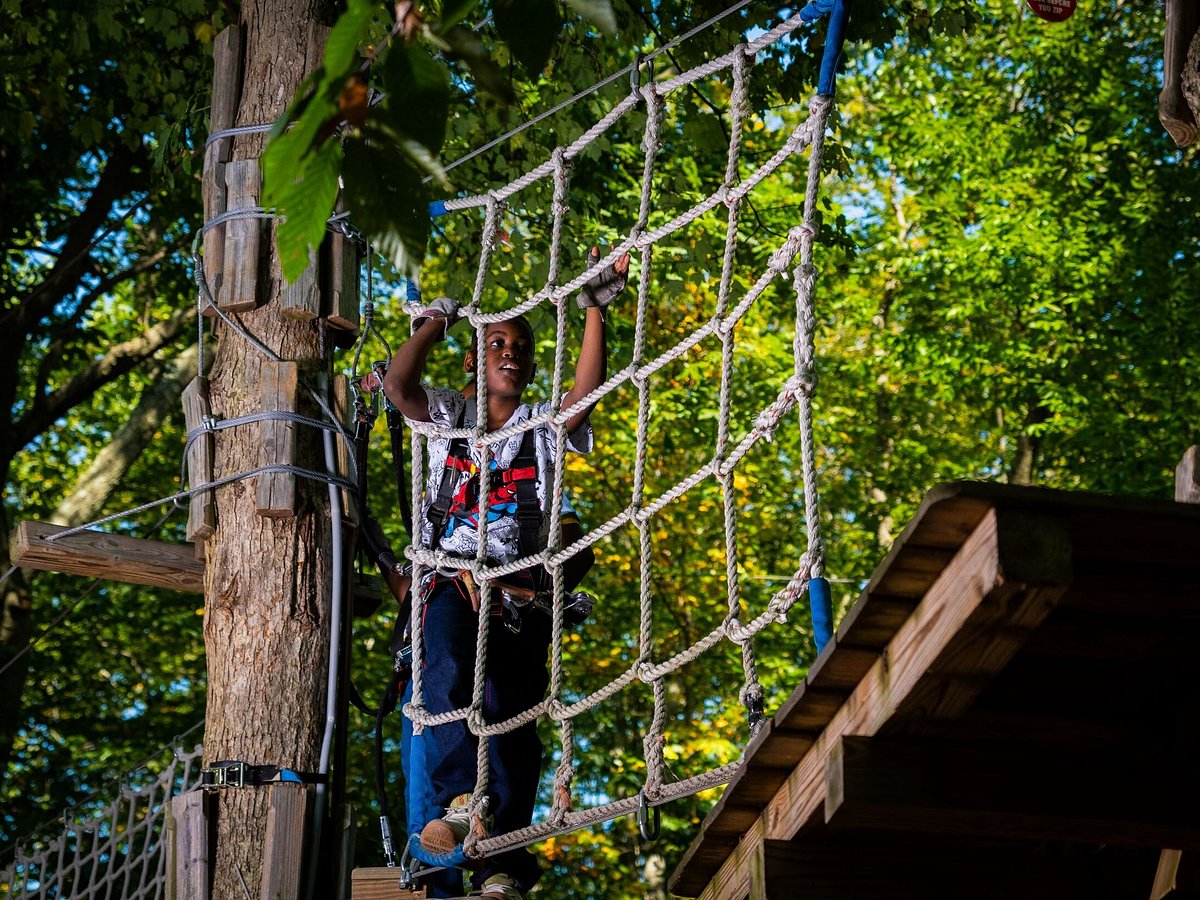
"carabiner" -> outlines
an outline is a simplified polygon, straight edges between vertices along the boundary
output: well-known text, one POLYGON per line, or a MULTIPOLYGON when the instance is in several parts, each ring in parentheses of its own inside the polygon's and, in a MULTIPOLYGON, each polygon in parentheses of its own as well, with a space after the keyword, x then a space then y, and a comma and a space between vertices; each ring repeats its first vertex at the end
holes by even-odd
POLYGON ((638 796, 637 821, 640 836, 646 843, 653 843, 659 838, 661 830, 661 813, 658 807, 650 807, 643 789, 638 796))

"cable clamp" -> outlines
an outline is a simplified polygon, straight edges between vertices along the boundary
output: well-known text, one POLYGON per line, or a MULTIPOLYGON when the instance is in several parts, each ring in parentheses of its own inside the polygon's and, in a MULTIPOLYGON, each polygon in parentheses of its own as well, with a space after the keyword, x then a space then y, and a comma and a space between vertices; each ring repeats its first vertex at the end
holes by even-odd
POLYGON ((316 773, 300 772, 286 768, 268 765, 252 765, 236 760, 219 760, 201 769, 200 788, 209 788, 257 786, 275 783, 326 784, 327 776, 316 773))

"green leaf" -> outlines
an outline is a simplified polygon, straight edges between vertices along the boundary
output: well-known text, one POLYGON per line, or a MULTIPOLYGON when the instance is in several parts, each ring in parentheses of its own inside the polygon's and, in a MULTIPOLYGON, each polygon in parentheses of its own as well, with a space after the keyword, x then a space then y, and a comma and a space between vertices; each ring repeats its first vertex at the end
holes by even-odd
POLYGON ((394 127, 413 137, 435 154, 440 150, 445 139, 450 91, 449 75, 445 65, 433 59, 423 47, 398 43, 389 50, 384 66, 383 89, 388 98, 375 113, 386 117, 394 127))
POLYGON ((376 7, 372 0, 349 0, 346 11, 340 16, 330 33, 327 42, 324 60, 324 67, 332 77, 344 78, 350 69, 357 66, 359 46, 365 41, 376 7))
POLYGON ((318 247, 323 239, 328 218, 333 209, 338 189, 338 175, 342 155, 341 146, 335 141, 327 141, 316 152, 307 155, 301 168, 289 179, 277 171, 268 196, 264 181, 264 198, 285 218, 277 224, 276 235, 283 275, 288 282, 294 282, 309 264, 309 253, 318 247))
POLYGON ((607 34, 615 34, 617 30, 617 24, 610 0, 566 0, 567 5, 573 9, 580 15, 594 24, 603 32, 607 34))
POLYGON ((489 54, 477 35, 462 26, 457 26, 448 30, 443 37, 450 48, 451 55, 467 65, 478 84, 505 104, 515 103, 516 96, 508 81, 496 66, 489 54))
POLYGON ((352 140, 346 144, 343 173, 344 197, 355 225, 366 235, 373 248, 399 270, 413 275, 419 269, 423 260, 430 227, 427 190, 418 171, 401 149, 389 142, 370 143, 352 140))
POLYGON ((544 69, 562 25, 562 19, 554 0, 497 0, 494 7, 494 20, 499 34, 508 44, 512 52, 531 76, 535 76, 544 69))
POLYGON ((460 24, 472 10, 476 7, 478 0, 448 0, 443 5, 436 29, 437 33, 441 34, 456 25, 460 24))

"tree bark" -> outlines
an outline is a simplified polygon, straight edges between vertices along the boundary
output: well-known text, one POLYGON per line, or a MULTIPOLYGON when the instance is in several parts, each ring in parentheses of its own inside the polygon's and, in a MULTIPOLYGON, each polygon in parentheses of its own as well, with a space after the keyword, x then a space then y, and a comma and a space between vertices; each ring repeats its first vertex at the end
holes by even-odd
MULTIPOLYGON (((317 771, 324 723, 331 594, 331 528, 328 490, 325 484, 297 478, 295 517, 267 519, 257 514, 255 481, 246 478, 215 491, 218 529, 207 545, 205 636, 208 670, 205 759, 282 766, 305 772, 317 771)), ((326 9, 314 0, 251 0, 240 7, 245 38, 244 85, 237 113, 237 125, 271 123, 283 113, 303 78, 319 64, 326 9)), ((261 880, 268 795, 265 787, 223 788, 220 795, 212 889, 214 897, 245 897, 244 882, 257 897, 261 880)), ((273 240, 258 262, 259 308, 239 315, 240 324, 283 359, 298 362, 301 382, 314 384, 324 365, 315 324, 283 319, 278 309, 283 284, 273 240)), ((264 408, 259 392, 264 355, 239 335, 223 328, 210 378, 211 413, 220 420, 255 413, 264 408)), ((220 479, 272 461, 260 458, 259 427, 255 424, 220 432, 215 442, 214 477, 220 479)), ((294 465, 324 471, 321 432, 298 425, 294 465)), ((261 138, 235 138, 232 158, 247 159, 261 155, 261 138)), ((301 388, 297 412, 319 416, 301 388)), ((233 72, 215 72, 215 79, 235 77, 233 72)))
POLYGON ((1041 441, 1034 428, 1047 420, 1050 415, 1050 410, 1040 403, 1035 403, 1027 414, 1022 431, 1017 440, 1017 449, 1015 458, 1009 473, 1008 483, 1012 484, 1025 485, 1034 485, 1037 461, 1040 450, 1041 441))

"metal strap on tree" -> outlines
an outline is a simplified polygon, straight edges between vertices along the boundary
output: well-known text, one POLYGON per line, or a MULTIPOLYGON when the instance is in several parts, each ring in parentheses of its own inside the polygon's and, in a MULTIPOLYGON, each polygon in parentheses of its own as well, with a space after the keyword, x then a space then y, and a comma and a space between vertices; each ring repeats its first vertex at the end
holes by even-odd
MULTIPOLYGON (((495 431, 413 422, 413 506, 423 491, 422 462, 429 439, 467 440, 481 451, 480 496, 489 490, 488 462, 496 445, 545 424, 554 432, 556 461, 548 508, 550 536, 546 548, 499 566, 486 564, 486 517, 480 517, 477 558, 467 561, 438 550, 409 547, 416 584, 428 569, 468 570, 484 592, 492 581, 533 566, 543 565, 553 578, 553 602, 550 688, 544 701, 503 722, 486 723, 482 711, 490 618, 487 604, 481 604, 473 696, 469 706, 436 715, 424 708, 421 599, 412 608, 414 700, 404 708, 417 729, 462 720, 480 738, 510 732, 545 714, 560 725, 562 759, 555 773, 552 807, 543 821, 509 834, 486 837, 481 827, 472 830, 454 859, 438 859, 437 865, 490 854, 643 809, 726 782, 740 767, 737 761, 680 781, 669 781, 663 756, 667 677, 727 639, 739 647, 744 677, 741 695, 753 733, 764 719, 763 694, 756 670, 752 639, 769 624, 784 621, 790 609, 809 591, 818 647, 829 638, 828 586, 823 577, 825 553, 820 532, 812 412, 814 373, 813 249, 822 152, 845 16, 842 0, 817 0, 778 27, 718 58, 662 82, 637 86, 576 141, 556 149, 547 161, 515 181, 478 196, 445 201, 438 210, 484 209, 483 239, 472 299, 463 309, 481 347, 487 324, 510 319, 545 303, 556 307, 556 344, 548 412, 495 431), (585 268, 562 282, 562 239, 572 161, 630 111, 645 105, 642 187, 636 223, 597 265, 608 267, 626 251, 641 254, 632 361, 586 397, 563 409, 567 301, 591 276, 585 268), (628 525, 637 529, 640 551, 638 660, 609 684, 573 704, 563 699, 563 564, 576 553, 628 525), (712 477, 722 486, 728 611, 720 625, 685 650, 666 659, 655 659, 652 626, 653 519, 695 486, 712 477), (808 546, 789 581, 753 620, 741 622, 734 473, 751 449, 771 436, 794 409, 799 415, 808 546), (638 409, 632 497, 626 508, 571 545, 562 548, 559 526, 568 419, 628 382, 638 391, 638 409), (724 181, 716 191, 668 223, 651 230, 652 184, 669 93, 727 70, 731 73, 731 133, 724 181), (710 337, 720 342, 722 359, 716 447, 711 459, 659 496, 646 495, 651 376, 710 337), (746 178, 739 178, 741 134, 746 115, 749 69, 757 53, 825 12, 832 13, 819 91, 809 103, 809 114, 771 158, 746 178), (715 314, 664 354, 647 357, 647 323, 655 245, 721 205, 727 207, 727 230, 715 314), (571 797, 574 748, 573 719, 638 681, 652 686, 653 716, 643 744, 648 776, 639 794, 589 809, 575 809, 571 797), (795 296, 794 368, 773 402, 760 411, 747 433, 737 436, 731 430, 735 328, 774 280, 790 272, 795 296), (547 281, 541 290, 506 310, 484 313, 481 303, 503 211, 512 197, 544 178, 553 179, 552 228, 547 281), (808 148, 808 171, 802 219, 776 249, 752 287, 740 298, 733 296, 739 212, 748 192, 808 148)), ((484 821, 488 779, 488 740, 478 741, 477 782, 469 807, 477 822, 484 821)), ((478 379, 476 422, 486 423, 487 379, 478 379)))

